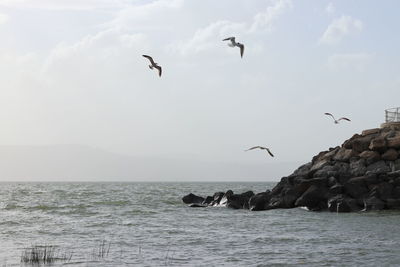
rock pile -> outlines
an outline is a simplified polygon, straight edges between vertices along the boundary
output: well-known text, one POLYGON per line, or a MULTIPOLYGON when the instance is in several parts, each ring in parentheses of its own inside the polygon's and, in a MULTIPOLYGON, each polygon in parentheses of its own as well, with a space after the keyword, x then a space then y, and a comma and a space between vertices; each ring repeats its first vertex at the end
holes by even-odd
POLYGON ((199 197, 191 194, 183 198, 184 203, 197 207, 221 205, 237 209, 264 210, 280 208, 306 207, 311 210, 327 210, 337 212, 347 212, 365 210, 400 209, 400 128, 386 127, 367 130, 353 136, 340 146, 324 151, 313 157, 312 161, 301 166, 290 175, 283 178, 272 190, 256 194, 250 191, 242 194, 234 194, 230 189, 226 192, 218 192, 206 198, 199 197))

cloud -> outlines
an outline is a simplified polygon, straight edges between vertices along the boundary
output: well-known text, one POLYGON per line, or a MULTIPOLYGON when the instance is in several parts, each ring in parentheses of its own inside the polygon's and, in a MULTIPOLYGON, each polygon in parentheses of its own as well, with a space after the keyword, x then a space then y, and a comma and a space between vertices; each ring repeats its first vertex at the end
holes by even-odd
POLYGON ((364 53, 350 53, 346 54, 335 54, 329 57, 328 62, 327 64, 330 69, 335 70, 356 70, 360 72, 364 71, 372 59, 374 57, 370 54, 364 53))
POLYGON ((265 31, 270 31, 272 30, 273 22, 277 20, 286 10, 293 7, 292 1, 288 0, 278 0, 280 1, 275 1, 274 4, 266 8, 266 10, 255 15, 253 19, 253 21, 248 31, 250 32, 265 31))
POLYGON ((335 12, 335 8, 332 2, 331 2, 326 6, 325 10, 327 13, 332 14, 335 12))
POLYGON ((237 36, 247 34, 251 34, 261 32, 271 32, 273 28, 273 23, 284 14, 284 12, 293 6, 291 0, 278 0, 272 2, 272 5, 268 6, 264 11, 254 15, 251 21, 237 22, 226 20, 222 20, 211 23, 205 27, 198 29, 192 37, 186 41, 182 41, 177 45, 175 45, 182 55, 186 55, 190 53, 197 53, 206 50, 215 46, 216 39, 219 41, 222 37, 237 36))
POLYGON ((85 9, 110 8, 115 8, 122 7, 130 5, 133 1, 125 0, 55 0, 57 1, 51 0, 0 0, 0 6, 3 6, 17 8, 26 8, 49 9, 53 10, 72 9, 78 10, 85 9))
POLYGON ((363 23, 359 20, 353 18, 349 16, 342 16, 342 17, 334 19, 323 34, 318 43, 331 45, 341 43, 342 39, 349 35, 361 32, 363 28, 363 23))

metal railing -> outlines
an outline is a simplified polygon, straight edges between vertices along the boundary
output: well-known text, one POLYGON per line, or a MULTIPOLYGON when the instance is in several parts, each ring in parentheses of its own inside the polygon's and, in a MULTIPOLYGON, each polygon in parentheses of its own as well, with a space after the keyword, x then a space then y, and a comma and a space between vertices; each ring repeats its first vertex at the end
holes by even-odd
POLYGON ((391 122, 400 122, 400 107, 395 108, 387 109, 385 111, 385 119, 386 123, 391 122))

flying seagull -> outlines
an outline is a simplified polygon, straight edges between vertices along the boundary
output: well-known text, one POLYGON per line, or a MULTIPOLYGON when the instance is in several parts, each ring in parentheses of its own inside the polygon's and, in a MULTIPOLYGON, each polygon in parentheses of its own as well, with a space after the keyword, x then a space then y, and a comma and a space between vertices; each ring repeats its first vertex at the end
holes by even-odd
POLYGON ((342 117, 336 120, 334 116, 330 113, 324 113, 324 114, 332 117, 334 121, 335 124, 338 124, 340 120, 342 120, 351 121, 351 120, 345 117, 342 117))
POLYGON ((235 37, 229 37, 222 40, 225 41, 229 41, 232 43, 228 43, 228 46, 232 47, 236 47, 235 46, 240 48, 240 53, 241 57, 243 57, 244 49, 244 45, 240 43, 235 41, 235 37))
POLYGON ((141 55, 144 57, 148 59, 149 59, 149 60, 151 64, 150 66, 149 64, 149 68, 152 69, 156 68, 158 71, 159 76, 161 77, 162 71, 161 65, 160 67, 158 64, 159 63, 155 63, 152 57, 147 55, 141 55))
POLYGON ((259 146, 256 146, 252 147, 244 151, 254 150, 252 149, 258 149, 267 150, 267 152, 268 152, 270 156, 274 157, 274 156, 270 150, 270 149, 265 147, 259 146))

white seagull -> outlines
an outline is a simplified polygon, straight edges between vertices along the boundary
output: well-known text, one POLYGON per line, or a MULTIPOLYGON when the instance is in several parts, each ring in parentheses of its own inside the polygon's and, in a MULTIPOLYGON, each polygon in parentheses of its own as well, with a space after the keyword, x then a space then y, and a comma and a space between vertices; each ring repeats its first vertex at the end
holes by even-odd
POLYGON ((345 117, 342 117, 336 120, 334 116, 330 113, 324 113, 324 114, 332 117, 334 121, 335 124, 338 124, 340 120, 342 120, 351 121, 351 120, 345 117))
POLYGON ((148 59, 149 59, 149 60, 151 64, 150 66, 149 64, 149 68, 151 69, 155 69, 154 68, 158 70, 158 73, 161 78, 162 70, 161 66, 158 65, 158 63, 155 63, 152 57, 147 55, 141 55, 144 57, 148 59))
POLYGON ((228 43, 228 46, 232 47, 236 47, 235 46, 240 48, 240 52, 241 58, 243 57, 244 49, 244 45, 240 43, 235 41, 235 37, 229 37, 222 40, 225 41, 231 41, 231 43, 228 43))
POLYGON ((267 151, 271 157, 275 157, 274 156, 270 150, 270 149, 265 147, 259 146, 256 146, 252 147, 244 151, 254 150, 252 149, 258 149, 267 150, 267 151))

